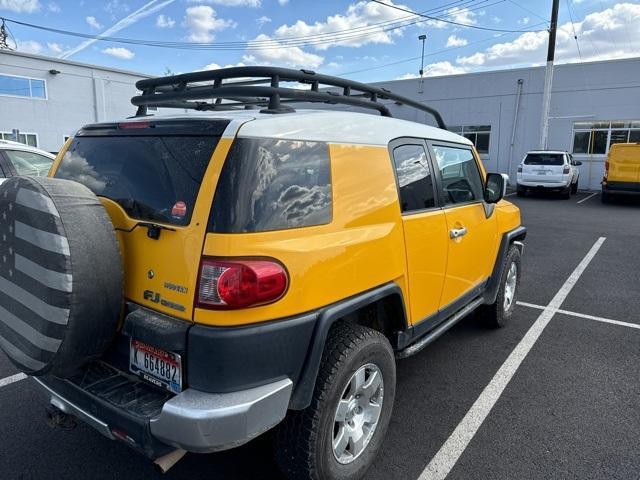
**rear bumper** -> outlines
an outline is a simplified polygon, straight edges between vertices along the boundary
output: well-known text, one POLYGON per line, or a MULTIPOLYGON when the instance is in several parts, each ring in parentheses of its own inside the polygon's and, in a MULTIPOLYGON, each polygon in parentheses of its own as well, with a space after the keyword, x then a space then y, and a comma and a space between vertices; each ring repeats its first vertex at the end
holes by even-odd
MULTIPOLYGON (((285 418, 292 391, 292 381, 286 378, 266 385, 232 393, 214 394, 188 389, 166 401, 159 412, 149 416, 141 415, 140 411, 133 413, 110 401, 106 395, 96 395, 78 387, 71 380, 51 379, 35 379, 48 395, 52 406, 87 423, 108 438, 122 441, 151 458, 156 458, 170 451, 172 447, 203 453, 223 450, 242 445, 273 427, 285 418)), ((102 383, 114 385, 113 379, 104 379, 102 383)), ((154 394, 150 390, 145 395, 154 394)))
POLYGON ((518 180, 517 185, 521 187, 529 188, 534 189, 562 189, 566 188, 570 185, 570 181, 548 182, 544 182, 524 181, 518 180))
POLYGON ((602 182, 602 188, 603 192, 618 195, 640 195, 640 183, 632 182, 602 182))

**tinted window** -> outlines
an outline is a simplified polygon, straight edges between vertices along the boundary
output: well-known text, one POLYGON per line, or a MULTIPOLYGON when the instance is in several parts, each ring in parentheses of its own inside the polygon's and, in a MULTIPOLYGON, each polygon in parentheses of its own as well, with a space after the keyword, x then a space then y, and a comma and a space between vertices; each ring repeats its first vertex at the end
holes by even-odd
POLYGON ((332 214, 332 198, 329 161, 327 144, 320 142, 238 138, 233 144, 226 160, 218 183, 209 225, 209 231, 226 233, 254 232, 285 229, 330 223, 332 214))
POLYGON ((534 154, 530 153, 525 157, 524 164, 527 165, 558 166, 564 165, 564 154, 552 154, 536 153, 534 154))
POLYGON ((588 153, 589 149, 589 145, 591 132, 575 132, 574 134, 573 153, 588 153))
POLYGON ((17 77, 5 75, 0 75, 0 94, 5 95, 30 97, 41 98, 46 98, 45 84, 44 80, 32 79, 24 77, 17 77))
POLYGON ((471 150, 460 148, 434 145, 433 149, 440 172, 442 184, 442 198, 445 205, 483 200, 483 183, 474 157, 471 150))
POLYGON ((189 223, 200 185, 218 139, 214 136, 103 136, 97 137, 83 136, 75 137, 57 170, 56 177, 78 181, 92 190, 95 194, 109 198, 120 204, 130 217, 142 220, 156 221, 179 225, 185 225, 189 223))
POLYGON ((394 148, 393 155, 398 181, 401 206, 402 211, 405 212, 435 207, 435 202, 432 177, 425 151, 423 146, 419 145, 405 145, 394 148))
POLYGON ((640 142, 640 130, 631 130, 630 133, 629 142, 632 143, 636 143, 640 142))
POLYGON ((6 150, 5 153, 16 171, 17 175, 46 176, 52 164, 53 160, 45 156, 30 152, 14 150, 6 150))
POLYGON ((593 131, 592 138, 592 149, 591 153, 596 154, 606 154, 607 143, 608 131, 593 131))

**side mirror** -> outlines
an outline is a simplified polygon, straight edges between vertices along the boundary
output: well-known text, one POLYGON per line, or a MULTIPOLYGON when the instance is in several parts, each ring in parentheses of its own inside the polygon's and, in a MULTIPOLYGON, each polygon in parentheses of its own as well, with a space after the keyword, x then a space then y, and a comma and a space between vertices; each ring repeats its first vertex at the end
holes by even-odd
POLYGON ((583 165, 582 164, 582 162, 580 161, 574 161, 574 165, 577 166, 583 165))
POLYGON ((486 185, 484 195, 485 202, 492 204, 498 203, 506 194, 506 190, 509 178, 507 174, 489 173, 486 178, 486 185))

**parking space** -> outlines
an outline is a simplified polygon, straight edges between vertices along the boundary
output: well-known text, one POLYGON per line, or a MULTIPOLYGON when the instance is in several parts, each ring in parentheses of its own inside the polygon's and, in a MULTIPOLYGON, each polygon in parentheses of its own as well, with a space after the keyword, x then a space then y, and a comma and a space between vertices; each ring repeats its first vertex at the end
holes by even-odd
MULTIPOLYGON (((574 478, 637 478, 640 471, 640 387, 638 375, 640 364, 640 298, 640 202, 601 205, 599 195, 582 192, 568 200, 544 196, 508 197, 522 208, 523 223, 528 227, 519 304, 511 324, 497 331, 485 329, 474 316, 467 318, 420 354, 398 362, 398 384, 395 410, 384 445, 367 478, 442 479, 442 472, 426 469, 435 458, 441 459, 455 431, 465 433, 448 453, 448 479, 574 478), (480 404, 487 416, 469 418, 468 412, 486 397, 492 402, 480 404), (549 303, 563 291, 562 302, 549 307, 549 303), (488 388, 498 380, 505 390, 488 388), (583 261, 599 242, 598 247, 587 263, 583 261), (543 325, 534 338, 527 332, 543 325), (584 267, 578 276, 571 277, 581 263, 584 267), (522 354, 513 364, 514 352, 522 354)), ((0 478, 161 478, 143 458, 81 424, 74 431, 50 430, 44 421, 44 398, 30 379, 0 386, 0 461, 0 478)), ((238 449, 211 455, 188 455, 163 478, 174 479, 243 479, 280 478, 271 456, 269 439, 266 435, 238 449)), ((0 360, 0 379, 16 373, 3 356, 0 360)))

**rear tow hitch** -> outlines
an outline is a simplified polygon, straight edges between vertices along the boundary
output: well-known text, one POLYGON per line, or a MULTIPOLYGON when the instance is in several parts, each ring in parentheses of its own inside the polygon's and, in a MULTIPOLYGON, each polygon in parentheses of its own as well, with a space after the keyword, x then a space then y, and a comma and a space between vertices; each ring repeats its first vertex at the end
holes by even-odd
POLYGON ((72 430, 78 425, 74 417, 65 413, 61 410, 49 404, 46 409, 46 417, 47 423, 52 429, 59 428, 66 430, 72 430))

